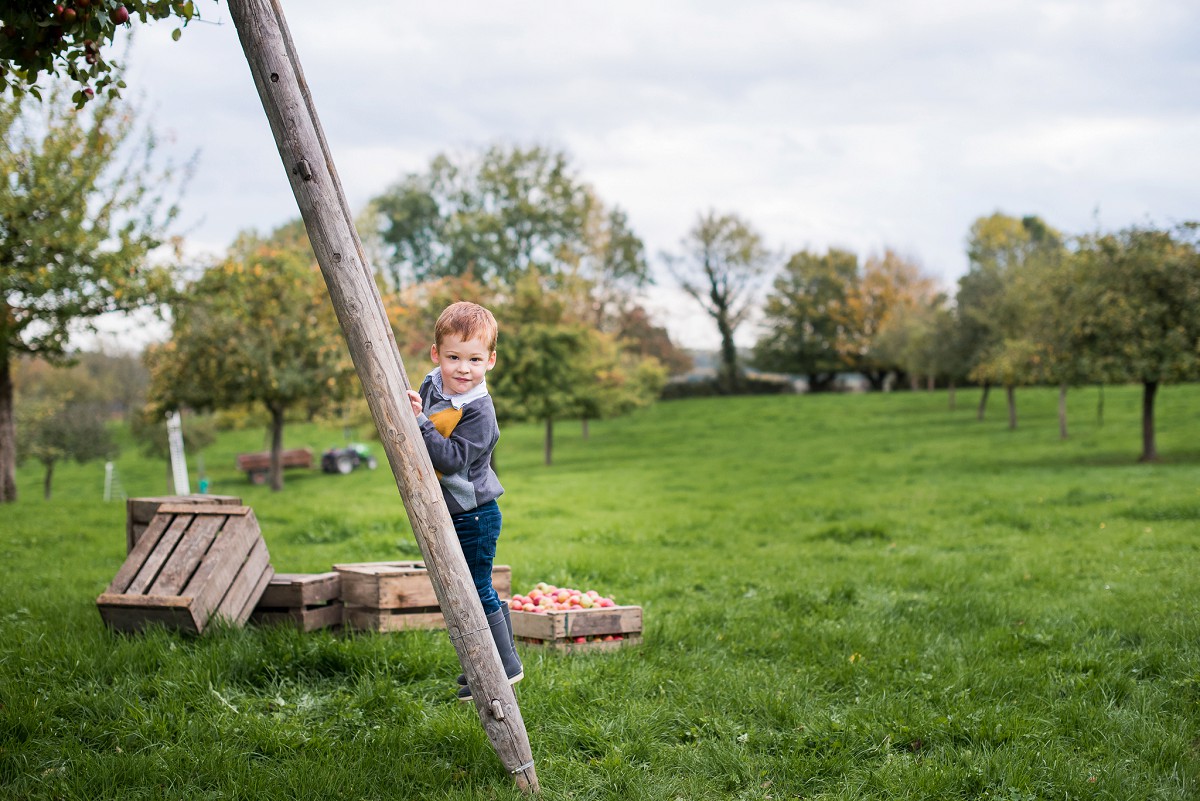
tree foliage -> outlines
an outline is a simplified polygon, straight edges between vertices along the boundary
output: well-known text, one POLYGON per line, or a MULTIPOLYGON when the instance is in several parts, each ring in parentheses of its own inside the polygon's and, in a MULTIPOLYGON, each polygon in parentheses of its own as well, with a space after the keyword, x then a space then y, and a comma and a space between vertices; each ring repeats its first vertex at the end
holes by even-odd
MULTIPOLYGON (((998 384, 1008 388, 1010 426, 1016 428, 1016 417, 1013 387, 1037 382, 1043 374, 1045 354, 1033 335, 1032 323, 1038 317, 1035 307, 1041 287, 1065 256, 1063 235, 1035 215, 1018 218, 997 212, 973 222, 968 239, 968 272, 960 279, 957 299, 962 338, 971 354, 971 377, 985 385, 998 384)), ((985 413, 982 402, 979 415, 985 413)))
POLYGON ((17 418, 17 446, 21 462, 32 459, 43 467, 43 498, 51 499, 54 468, 62 461, 73 460, 80 463, 115 457, 118 449, 107 427, 106 400, 100 388, 82 367, 55 367, 44 361, 27 359, 22 361, 19 377, 22 388, 17 418))
POLYGON ((625 411, 655 397, 665 377, 653 350, 681 359, 661 329, 636 322, 646 316, 636 294, 650 281, 643 245, 620 208, 607 208, 576 172, 567 154, 547 148, 495 145, 472 157, 436 156, 427 172, 410 174, 370 204, 385 255, 383 283, 391 290, 384 300, 402 356, 424 367, 436 317, 451 302, 467 299, 490 307, 500 322, 499 364, 488 380, 499 412, 504 420, 536 420, 547 425, 547 461, 551 460, 553 421, 578 416, 597 417, 625 411))
POLYGON ((151 371, 151 399, 157 412, 184 407, 202 410, 228 408, 246 404, 261 404, 271 416, 271 488, 283 488, 279 460, 287 411, 298 408, 309 415, 357 391, 353 368, 323 282, 306 242, 302 249, 282 236, 283 243, 247 234, 240 237, 224 259, 187 286, 172 303, 173 321, 171 340, 148 351, 147 361, 151 371))
POLYGON ((853 299, 858 278, 858 258, 853 252, 832 248, 822 255, 805 250, 793 254, 775 279, 764 308, 764 335, 756 344, 754 351, 755 364, 760 368, 778 372, 798 373, 807 376, 810 392, 828 389, 839 372, 849 369, 852 363, 850 347, 859 340, 853 299))
MULTIPOLYGON (((909 368, 904 358, 897 358, 879 344, 887 339, 890 328, 899 328, 913 334, 912 327, 917 321, 924 321, 937 296, 937 281, 925 274, 914 260, 907 258, 888 247, 881 255, 873 255, 866 258, 849 295, 853 321, 848 338, 850 368, 865 376, 874 389, 881 389, 889 375, 905 373, 909 368)), ((924 345, 917 346, 914 339, 914 348, 902 356, 918 357, 924 345)))
POLYGON ((174 18, 180 23, 173 36, 178 39, 184 26, 199 15, 193 0, 62 0, 58 3, 34 0, 16 0, 6 4, 0 32, 0 93, 10 89, 17 98, 27 93, 41 100, 40 80, 45 76, 69 79, 78 86, 71 98, 79 108, 101 93, 116 98, 124 87, 120 65, 108 56, 122 28, 129 28, 133 23, 174 18))
POLYGON ((1187 224, 1174 230, 1133 227, 1114 233, 1081 236, 1073 259, 1071 284, 1076 294, 1072 307, 1070 347, 1083 357, 1087 374, 1100 381, 1135 381, 1143 384, 1143 461, 1158 459, 1155 440, 1154 403, 1160 384, 1200 378, 1200 250, 1197 246, 1197 227, 1187 224))
POLYGON ((598 286, 643 285, 649 278, 641 242, 630 230, 625 214, 618 208, 606 208, 589 185, 582 181, 566 153, 542 146, 522 147, 496 144, 481 153, 455 157, 440 153, 425 172, 410 174, 372 201, 387 259, 384 269, 393 289, 429 279, 470 276, 491 287, 511 287, 529 271, 558 276, 581 274, 598 286))
POLYGON ((501 421, 537 421, 545 425, 545 464, 552 463, 554 422, 572 418, 594 419, 618 415, 648 404, 657 397, 666 380, 666 371, 656 359, 623 351, 615 337, 571 316, 563 294, 547 290, 537 275, 528 275, 518 284, 511 299, 496 310, 501 326, 497 364, 488 380, 501 421))
POLYGON ((100 315, 156 304, 169 285, 170 269, 151 265, 150 254, 164 242, 178 209, 167 195, 178 187, 171 169, 158 169, 152 159, 157 145, 152 135, 136 131, 133 111, 119 101, 105 100, 82 112, 72 111, 50 97, 46 104, 29 108, 17 101, 0 99, 0 173, 6 177, 0 184, 0 502, 16 499, 12 385, 9 372, 12 359, 21 354, 36 355, 58 364, 69 360, 68 343, 73 330, 91 325, 100 315))
POLYGON ((694 299, 716 324, 721 340, 721 367, 718 381, 725 392, 735 392, 740 388, 741 377, 734 334, 755 308, 754 292, 772 257, 759 233, 746 221, 734 214, 719 214, 713 209, 698 215, 695 223, 680 243, 680 253, 664 255, 667 266, 684 292, 694 299))

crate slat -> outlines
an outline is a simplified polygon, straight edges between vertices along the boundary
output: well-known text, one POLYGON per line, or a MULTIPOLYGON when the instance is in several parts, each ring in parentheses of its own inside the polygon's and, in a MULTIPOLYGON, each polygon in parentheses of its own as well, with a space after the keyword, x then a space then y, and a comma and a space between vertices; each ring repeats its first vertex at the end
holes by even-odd
POLYGON ((169 563, 164 566, 156 580, 149 590, 149 594, 162 595, 177 595, 191 577, 210 547, 224 519, 213 515, 201 515, 194 518, 180 542, 175 548, 169 563))
POLYGON ((445 627, 444 618, 439 608, 435 607, 431 610, 427 608, 413 611, 393 610, 346 604, 343 608, 343 625, 348 628, 363 631, 370 631, 383 633, 417 629, 435 629, 445 627))
POLYGON ((142 594, 152 585, 162 567, 168 560, 194 518, 190 515, 178 515, 147 557, 145 561, 126 591, 131 594, 142 594))
POLYGON ((269 557, 265 543, 260 539, 254 541, 251 549, 213 615, 223 617, 240 625, 244 623, 269 582, 273 571, 269 563, 269 557))
POLYGON ((107 591, 111 593, 125 593, 137 574, 146 558, 155 547, 164 533, 174 520, 171 516, 165 516, 156 519, 149 525, 133 549, 128 552, 126 559, 110 584, 107 591))
POLYGON ((554 646, 574 647, 601 650, 603 645, 611 648, 622 647, 640 639, 643 628, 643 607, 631 605, 571 610, 553 610, 543 613, 512 611, 510 615, 514 637, 522 641, 554 646), (606 643, 598 638, 621 635, 623 640, 606 643), (596 638, 584 643, 575 643, 574 639, 579 637, 596 638))
POLYGON ((316 574, 276 573, 259 602, 259 606, 274 609, 283 609, 313 606, 327 603, 341 597, 341 575, 335 571, 316 574))
POLYGON ((343 608, 340 602, 336 601, 322 606, 285 608, 278 609, 263 607, 261 604, 254 609, 250 617, 250 622, 261 625, 291 625, 305 632, 310 632, 325 628, 334 628, 343 624, 343 608))
POLYGON ((228 518, 220 534, 183 591, 183 595, 190 595, 195 599, 193 609, 205 619, 212 615, 225 595, 227 589, 236 578, 241 567, 259 537, 258 526, 252 514, 246 516, 228 518))

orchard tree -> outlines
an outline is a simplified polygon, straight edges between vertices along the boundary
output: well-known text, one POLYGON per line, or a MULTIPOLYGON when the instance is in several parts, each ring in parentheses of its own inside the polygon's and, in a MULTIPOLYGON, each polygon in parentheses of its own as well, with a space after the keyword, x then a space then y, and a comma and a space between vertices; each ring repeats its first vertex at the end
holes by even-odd
POLYGON ((971 377, 983 385, 978 418, 983 419, 990 387, 994 382, 1006 386, 1011 426, 1015 426, 1015 385, 1033 380, 1030 365, 1020 363, 1033 349, 1028 340, 1027 272, 1051 261, 1061 259, 1064 248, 1062 235, 1035 215, 1017 218, 997 212, 987 217, 978 218, 971 227, 968 239, 968 272, 960 279, 957 302, 962 337, 971 355, 971 377))
POLYGON ((17 441, 21 462, 32 459, 40 463, 43 469, 43 499, 51 500, 53 475, 56 466, 63 461, 72 460, 81 463, 114 457, 118 450, 107 427, 106 403, 96 384, 82 367, 56 368, 42 362, 40 371, 37 364, 25 360, 22 381, 23 388, 17 423, 17 441), (34 378, 34 373, 40 373, 40 380, 34 378))
POLYGON ((902 318, 911 322, 921 318, 922 312, 932 304, 937 293, 937 281, 925 274, 914 260, 902 256, 888 247, 882 255, 867 257, 847 299, 855 321, 847 333, 850 339, 848 356, 850 367, 863 375, 875 390, 882 389, 889 374, 902 370, 902 365, 876 346, 880 336, 895 319, 897 328, 903 327, 902 318))
POLYGON ((755 307, 754 293, 771 259, 762 237, 750 224, 734 214, 721 214, 711 210, 698 215, 696 222, 680 243, 681 254, 662 254, 669 269, 682 289, 695 300, 716 324, 721 339, 719 384, 726 393, 740 390, 741 377, 734 337, 735 332, 755 307))
POLYGON ((811 392, 823 391, 831 387, 838 373, 852 368, 851 344, 858 341, 858 316, 854 306, 858 268, 858 257, 849 251, 832 248, 824 254, 802 251, 793 254, 775 280, 764 307, 764 334, 754 346, 754 362, 760 369, 805 374, 811 392))
POLYGON ((615 333, 624 351, 643 357, 654 358, 671 376, 685 374, 693 367, 694 361, 692 357, 672 341, 666 329, 655 324, 646 309, 638 305, 634 305, 621 313, 616 321, 615 333))
POLYGON ((134 22, 174 18, 179 25, 172 36, 177 40, 186 24, 198 16, 194 0, 62 0, 56 3, 45 0, 15 0, 5 4, 4 17, 0 26, 0 94, 10 89, 16 98, 27 93, 40 100, 42 95, 39 85, 43 76, 70 79, 76 87, 72 98, 78 108, 100 95, 118 96, 125 85, 121 77, 121 66, 109 58, 109 52, 123 28, 130 28, 134 22))
POLYGON ((171 340, 148 351, 147 358, 151 373, 151 399, 157 413, 184 407, 200 410, 228 408, 256 402, 269 412, 271 451, 270 486, 277 491, 284 485, 280 460, 287 412, 297 407, 309 412, 329 406, 343 399, 358 385, 324 284, 310 251, 243 234, 223 261, 208 269, 172 302, 173 320, 171 340))
POLYGON ((1078 315, 1073 321, 1074 343, 1085 359, 1088 371, 1101 381, 1137 381, 1143 385, 1141 461, 1156 461, 1159 457, 1156 445, 1155 400, 1161 384, 1200 379, 1200 250, 1197 246, 1197 224, 1188 224, 1173 230, 1134 227, 1114 233, 1085 236, 1079 240, 1073 264, 1074 283, 1080 295, 1073 309, 1078 315))
POLYGON ((500 421, 536 421, 545 424, 544 459, 546 465, 552 464, 554 421, 579 416, 583 411, 581 382, 591 379, 585 365, 592 366, 595 330, 566 318, 563 299, 547 292, 538 276, 530 274, 517 285, 512 301, 496 313, 502 321, 497 363, 488 381, 500 421))
MULTIPOLYGON (((603 290, 642 285, 649 279, 642 244, 629 227, 627 218, 619 208, 606 208, 573 166, 567 153, 540 146, 523 147, 495 144, 481 153, 453 157, 442 153, 434 158, 426 172, 409 174, 371 202, 385 254, 384 272, 393 290, 434 278, 471 276, 493 289, 510 288, 530 270, 552 276, 582 275, 603 290)), ((608 305, 612 299, 606 290, 597 302, 608 305)))
POLYGON ((52 92, 44 106, 0 98, 0 171, 6 178, 0 185, 0 503, 16 500, 13 388, 10 371, 13 358, 26 353, 57 363, 69 362, 68 343, 71 331, 90 326, 101 315, 156 304, 169 286, 169 270, 152 264, 150 256, 164 241, 178 208, 166 197, 177 185, 171 171, 154 167, 154 137, 136 132, 133 112, 119 101, 104 99, 81 113, 67 109, 52 92))

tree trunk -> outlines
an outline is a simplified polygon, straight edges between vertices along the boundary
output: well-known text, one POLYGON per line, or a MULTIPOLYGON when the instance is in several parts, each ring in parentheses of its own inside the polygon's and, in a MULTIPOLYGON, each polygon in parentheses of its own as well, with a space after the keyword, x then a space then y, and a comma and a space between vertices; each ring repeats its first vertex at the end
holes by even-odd
POLYGON ((931 374, 927 376, 926 383, 926 390, 930 392, 935 391, 936 387, 936 379, 934 375, 931 374))
POLYGON ((283 468, 282 464, 283 434, 285 422, 283 409, 270 407, 271 421, 271 438, 269 476, 270 485, 272 492, 280 492, 283 488, 283 468))
POLYGON ((553 437, 553 419, 548 417, 545 421, 544 454, 544 464, 549 467, 552 463, 553 437))
POLYGON ((1060 435, 1060 439, 1064 440, 1068 439, 1068 432, 1067 407, 1066 403, 1068 388, 1067 383, 1061 383, 1059 389, 1058 412, 1060 435))
POLYGON ((55 463, 52 459, 52 461, 44 462, 45 470, 43 482, 43 500, 50 501, 52 494, 52 480, 55 463))
POLYGON ((956 383, 952 378, 948 385, 948 402, 949 410, 952 412, 956 410, 956 383))
POLYGON ((229 0, 228 6, 333 305, 401 495, 453 645, 466 676, 480 722, 503 765, 523 792, 539 792, 530 743, 513 688, 509 685, 437 479, 406 394, 410 386, 379 292, 342 188, 287 28, 280 0, 229 0))
POLYGON ((1005 386, 1009 424, 1009 429, 1014 431, 1017 427, 1017 416, 1015 396, 1015 387, 1011 385, 1005 386))
POLYGON ((1157 461, 1159 458, 1156 447, 1155 436, 1154 406, 1158 385, 1158 381, 1145 381, 1143 388, 1142 429, 1143 451, 1139 461, 1146 462, 1157 461))
POLYGON ((589 437, 589 420, 585 416, 582 420, 582 439, 586 441, 589 437))
POLYGON ((738 371, 736 347, 733 340, 733 330, 728 321, 728 313, 724 307, 719 307, 717 317, 717 322, 721 337, 721 357, 722 363, 719 384, 726 393, 736 393, 740 388, 740 376, 738 371))
POLYGON ((982 393, 977 412, 977 420, 982 421, 985 419, 985 414, 990 388, 990 383, 985 381, 982 387, 982 393))
POLYGON ((1102 428, 1104 420, 1104 384, 1100 383, 1099 386, 1099 391, 1097 409, 1097 423, 1102 428))
POLYGON ((11 367, 6 349, 0 352, 0 503, 9 503, 17 501, 17 491, 15 479, 16 457, 16 438, 14 408, 14 390, 11 378, 11 367))

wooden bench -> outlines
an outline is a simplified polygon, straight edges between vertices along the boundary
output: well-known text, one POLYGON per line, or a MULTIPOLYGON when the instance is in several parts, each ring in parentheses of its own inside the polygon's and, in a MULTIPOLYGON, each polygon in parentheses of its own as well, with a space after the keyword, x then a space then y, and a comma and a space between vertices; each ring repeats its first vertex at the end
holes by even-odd
MULTIPOLYGON (((252 484, 261 485, 267 481, 270 468, 270 453, 266 452, 241 454, 237 455, 237 469, 245 473, 252 484)), ((280 456, 281 464, 283 469, 296 468, 311 469, 313 462, 313 452, 308 448, 283 450, 280 456)))

